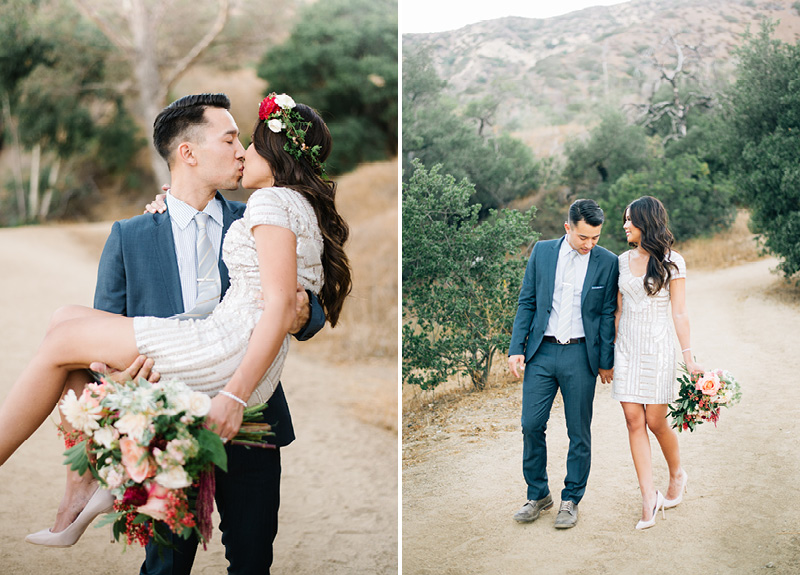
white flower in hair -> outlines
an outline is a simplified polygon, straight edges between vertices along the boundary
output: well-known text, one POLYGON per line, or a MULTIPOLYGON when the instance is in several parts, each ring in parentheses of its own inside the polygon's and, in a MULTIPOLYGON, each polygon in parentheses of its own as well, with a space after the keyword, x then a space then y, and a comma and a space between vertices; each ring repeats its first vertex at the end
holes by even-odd
POLYGON ((268 125, 269 129, 275 133, 280 133, 283 128, 285 128, 284 124, 278 119, 273 119, 268 121, 268 125))
POLYGON ((296 105, 295 101, 289 96, 285 94, 281 94, 276 96, 275 97, 275 103, 279 105, 280 107, 285 109, 289 108, 290 109, 295 107, 296 105))

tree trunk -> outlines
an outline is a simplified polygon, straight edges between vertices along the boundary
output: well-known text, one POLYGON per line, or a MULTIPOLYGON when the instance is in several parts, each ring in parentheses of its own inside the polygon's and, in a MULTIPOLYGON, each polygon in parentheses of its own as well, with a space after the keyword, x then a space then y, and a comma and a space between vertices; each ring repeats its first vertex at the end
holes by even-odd
POLYGON ((61 164, 61 159, 57 156, 50 170, 46 191, 43 196, 38 216, 39 221, 45 221, 49 213, 61 164))
POLYGON ((28 203, 28 218, 32 220, 36 218, 38 214, 39 204, 39 178, 41 155, 41 144, 38 143, 32 149, 30 185, 28 203))
MULTIPOLYGON (((160 98, 161 82, 155 50, 156 46, 152 23, 143 0, 133 0, 131 4, 130 25, 133 38, 134 55, 133 60, 134 70, 138 86, 140 117, 144 126, 151 126, 155 118, 162 108, 163 104, 160 98)), ((165 162, 154 148, 152 141, 152 129, 146 133, 149 144, 149 152, 152 169, 158 186, 169 182, 169 171, 165 162)))
POLYGON ((16 123, 11 115, 10 100, 8 93, 4 91, 2 104, 4 117, 4 123, 8 128, 12 135, 12 147, 14 151, 14 158, 12 162, 17 205, 17 212, 20 220, 24 220, 26 215, 26 206, 24 189, 22 181, 22 171, 19 135, 16 123))

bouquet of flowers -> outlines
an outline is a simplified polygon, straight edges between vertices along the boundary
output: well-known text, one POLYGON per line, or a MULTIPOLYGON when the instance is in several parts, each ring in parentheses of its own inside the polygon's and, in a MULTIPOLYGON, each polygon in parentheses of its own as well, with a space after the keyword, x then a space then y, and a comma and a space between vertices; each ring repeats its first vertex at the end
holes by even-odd
MULTIPOLYGON (((98 382, 87 385, 80 397, 70 390, 61 403, 62 411, 79 436, 72 447, 65 452, 65 464, 82 474, 88 469, 115 497, 114 510, 98 526, 113 523, 113 535, 118 540, 123 533, 128 544, 135 541, 144 546, 152 536, 157 543, 169 545, 169 530, 186 539, 195 531, 204 543, 211 539, 211 517, 214 489, 214 465, 227 470, 226 452, 219 436, 203 425, 212 401, 206 394, 192 391, 185 383, 177 381, 149 382, 143 379, 118 384, 95 373, 98 382)), ((267 404, 245 408, 243 427, 231 443, 260 447, 274 447, 264 442, 264 436, 271 433, 268 423, 256 423, 267 404)))
POLYGON ((740 386, 731 373, 724 370, 713 370, 702 373, 689 373, 684 363, 682 367, 684 373, 678 380, 681 384, 678 399, 669 406, 669 413, 673 420, 672 427, 677 428, 679 432, 687 429, 692 432, 697 425, 705 421, 712 421, 715 425, 719 418, 721 407, 729 407, 739 402, 741 395, 740 386))

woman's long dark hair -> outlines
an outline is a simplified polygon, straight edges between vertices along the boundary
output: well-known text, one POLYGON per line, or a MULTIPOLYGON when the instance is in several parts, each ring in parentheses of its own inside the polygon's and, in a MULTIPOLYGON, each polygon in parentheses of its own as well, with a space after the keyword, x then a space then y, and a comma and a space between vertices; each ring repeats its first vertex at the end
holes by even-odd
MULTIPOLYGON (((633 201, 623 212, 623 225, 626 220, 626 214, 629 213, 632 224, 641 231, 640 245, 650 256, 648 262, 644 282, 645 289, 649 295, 656 295, 664 286, 668 285, 672 275, 672 270, 677 271, 677 265, 670 260, 670 251, 675 239, 668 227, 668 217, 666 209, 658 199, 650 196, 645 196, 633 201)), ((638 244, 630 243, 631 248, 638 244)))
MULTIPOLYGON (((273 133, 264 121, 258 121, 255 126, 252 141, 256 150, 269 164, 275 180, 274 185, 291 188, 303 194, 313 206, 324 241, 322 263, 324 274, 324 284, 319 297, 325 311, 327 320, 332 327, 336 325, 344 302, 352 287, 351 268, 343 247, 349 235, 349 227, 337 211, 335 205, 336 183, 325 178, 318 163, 315 167, 305 155, 298 160, 284 150, 287 139, 286 132, 273 133)), ((332 139, 327 126, 315 110, 303 104, 297 103, 295 109, 305 120, 311 123, 305 134, 305 142, 308 147, 320 146, 319 162, 324 162, 330 153, 332 145, 332 139)))

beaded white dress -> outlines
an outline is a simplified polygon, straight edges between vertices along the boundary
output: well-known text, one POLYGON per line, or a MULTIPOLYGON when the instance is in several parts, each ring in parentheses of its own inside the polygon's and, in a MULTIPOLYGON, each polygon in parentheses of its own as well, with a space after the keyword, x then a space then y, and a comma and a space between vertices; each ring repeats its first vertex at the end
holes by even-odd
MULTIPOLYGON (((318 295, 324 281, 322 265, 323 240, 313 208, 306 198, 296 191, 286 188, 264 188, 255 191, 249 198, 243 217, 232 224, 223 240, 222 253, 230 278, 230 286, 222 300, 209 316, 203 319, 188 319, 141 317, 134 318, 134 331, 138 352, 155 360, 154 368, 164 378, 181 380, 194 389, 213 396, 227 384, 243 359, 253 330, 262 313, 259 304, 261 285, 253 227, 264 224, 278 226, 291 230, 296 235, 297 281, 305 288, 318 295)), ((249 400, 251 405, 267 401, 278 384, 289 346, 290 336, 286 335, 278 354, 249 400)))
MULTIPOLYGON (((674 331, 670 308, 670 297, 669 286, 664 286, 655 296, 649 296, 644 289, 644 276, 633 276, 629 266, 630 251, 619 255, 619 289, 622 294, 622 310, 615 347, 614 362, 614 373, 611 397, 619 401, 643 404, 668 404, 677 397, 677 362, 674 331)), ((677 273, 673 268, 671 279, 686 278, 685 262, 681 255, 672 251, 669 258, 677 265, 677 273)))

